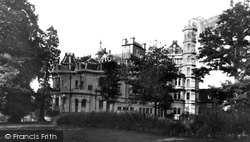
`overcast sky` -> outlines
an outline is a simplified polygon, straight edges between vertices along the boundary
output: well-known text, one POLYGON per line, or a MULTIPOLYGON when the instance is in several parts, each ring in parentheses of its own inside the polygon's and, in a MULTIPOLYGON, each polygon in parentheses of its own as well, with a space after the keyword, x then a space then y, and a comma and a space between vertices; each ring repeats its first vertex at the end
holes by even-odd
MULTIPOLYGON (((179 45, 182 46, 183 38, 184 36, 182 32, 183 28, 188 24, 188 20, 199 17, 200 16, 206 19, 222 13, 222 12, 230 7, 230 0, 69 0, 29 0, 30 3, 35 5, 37 14, 39 15, 39 25, 44 31, 52 25, 57 29, 60 42, 59 48, 62 52, 61 57, 67 52, 75 53, 76 56, 93 55, 96 53, 100 45, 100 41, 102 41, 102 47, 105 47, 113 53, 121 53, 121 47, 122 39, 134 37, 137 42, 150 44, 150 42, 156 39, 169 47, 173 40, 178 40, 179 45)), ((221 81, 226 80, 225 75, 221 75, 221 72, 211 76, 205 80, 205 84, 201 84, 201 88, 207 87, 208 84, 219 86, 221 81)))

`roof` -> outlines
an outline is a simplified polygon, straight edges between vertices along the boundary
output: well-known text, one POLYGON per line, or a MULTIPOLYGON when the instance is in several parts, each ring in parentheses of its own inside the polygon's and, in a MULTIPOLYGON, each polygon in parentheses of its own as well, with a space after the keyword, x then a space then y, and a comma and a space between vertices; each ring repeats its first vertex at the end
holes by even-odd
POLYGON ((177 40, 174 40, 171 46, 167 49, 169 52, 169 54, 182 54, 183 52, 182 48, 177 44, 177 40))
POLYGON ((75 60, 74 54, 69 53, 65 53, 65 55, 61 62, 61 64, 75 64, 76 62, 76 58, 75 60))

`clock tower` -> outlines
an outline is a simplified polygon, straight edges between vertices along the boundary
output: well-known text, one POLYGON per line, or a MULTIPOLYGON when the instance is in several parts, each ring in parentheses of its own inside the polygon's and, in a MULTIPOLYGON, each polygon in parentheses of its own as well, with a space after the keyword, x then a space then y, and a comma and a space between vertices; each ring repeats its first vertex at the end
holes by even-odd
POLYGON ((198 79, 192 73, 192 69, 196 68, 196 44, 198 25, 198 20, 194 19, 190 19, 192 20, 189 20, 188 25, 184 27, 183 34, 184 32, 183 51, 183 55, 182 53, 183 60, 182 73, 185 74, 185 87, 184 102, 185 100, 184 107, 184 113, 189 114, 198 114, 199 110, 198 109, 197 98, 198 100, 199 83, 198 79))

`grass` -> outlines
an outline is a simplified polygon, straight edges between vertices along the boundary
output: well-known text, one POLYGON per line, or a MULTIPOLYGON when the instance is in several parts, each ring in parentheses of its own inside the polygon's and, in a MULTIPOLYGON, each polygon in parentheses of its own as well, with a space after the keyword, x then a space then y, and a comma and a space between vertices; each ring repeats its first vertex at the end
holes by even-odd
POLYGON ((135 132, 131 131, 119 130, 113 129, 97 128, 93 128, 90 127, 86 128, 81 128, 75 129, 77 128, 70 129, 66 129, 64 132, 64 142, 206 142, 196 139, 198 140, 193 140, 182 138, 176 138, 172 137, 172 138, 156 135, 152 134, 135 132))
MULTIPOLYGON (((221 140, 211 141, 213 140, 195 139, 183 138, 173 137, 169 137, 162 135, 160 135, 145 133, 130 131, 117 129, 105 128, 84 127, 66 126, 48 127, 48 125, 36 125, 39 127, 37 127, 33 124, 31 125, 26 123, 25 127, 15 128, 16 129, 10 128, 6 128, 9 130, 50 130, 54 129, 59 130, 63 130, 64 140, 63 142, 221 142, 221 140)), ((15 124, 13 124, 9 126, 13 126, 15 124)), ((3 134, 0 133, 2 136, 3 134)), ((21 125, 16 125, 19 126, 21 125)))

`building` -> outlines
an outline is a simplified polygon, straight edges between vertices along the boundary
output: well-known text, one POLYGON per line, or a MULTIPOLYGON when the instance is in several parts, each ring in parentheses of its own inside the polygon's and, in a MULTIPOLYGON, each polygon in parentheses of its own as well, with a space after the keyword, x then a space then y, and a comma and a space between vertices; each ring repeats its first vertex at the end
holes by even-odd
MULTIPOLYGON (((145 49, 132 38, 131 42, 126 42, 123 46, 127 48, 126 58, 121 57, 112 55, 110 51, 108 52, 102 48, 100 42, 100 47, 97 52, 97 58, 92 58, 91 56, 87 56, 79 58, 75 57, 74 54, 66 53, 64 57, 61 61, 59 59, 55 62, 52 74, 53 87, 53 95, 52 110, 56 111, 60 111, 60 113, 71 112, 97 112, 106 111, 106 101, 102 99, 102 97, 97 90, 98 90, 98 82, 99 76, 103 73, 101 63, 107 61, 116 60, 120 64, 124 63, 127 65, 132 64, 131 59, 132 58, 138 57, 145 53, 145 49)), ((153 109, 151 105, 147 105, 133 104, 128 101, 128 85, 121 81, 120 91, 121 89, 121 94, 114 105, 113 107, 111 103, 109 108, 115 109, 113 111, 121 112, 126 111, 140 111, 146 113, 153 113, 153 109)))
POLYGON ((216 99, 212 97, 212 93, 213 93, 211 89, 200 89, 199 94, 199 100, 198 98, 197 102, 199 106, 199 114, 204 113, 208 111, 216 111, 218 108, 218 104, 216 103, 216 99))
MULTIPOLYGON (((103 73, 101 63, 104 62, 114 60, 123 67, 123 74, 126 78, 127 67, 133 65, 133 59, 141 59, 145 54, 146 48, 146 44, 140 44, 134 40, 135 38, 128 39, 122 39, 122 54, 118 55, 112 55, 111 51, 107 52, 106 49, 101 47, 101 42, 95 58, 89 56, 77 58, 72 54, 66 53, 61 62, 59 60, 55 62, 52 77, 53 75, 53 93, 54 91, 52 109, 59 111, 62 113, 67 112, 95 112, 106 111, 106 101, 102 100, 101 95, 96 91, 98 88, 98 78, 103 73)), ((172 83, 179 92, 171 94, 174 100, 172 104, 172 111, 166 113, 174 113, 175 118, 178 119, 181 114, 198 114, 204 109, 204 105, 202 102, 208 100, 200 99, 199 79, 192 74, 192 70, 196 68, 197 64, 196 55, 198 51, 197 44, 197 37, 208 24, 209 27, 209 21, 207 25, 202 18, 196 18, 190 20, 183 30, 184 38, 182 45, 182 47, 178 45, 177 41, 173 41, 172 45, 166 49, 169 51, 169 57, 172 58, 179 68, 179 71, 185 75, 185 78, 178 78, 177 80, 173 80, 172 83)), ((124 82, 121 82, 120 91, 121 89, 121 94, 114 105, 109 107, 114 109, 112 110, 118 112, 129 111, 135 111, 144 113, 153 114, 154 112, 153 104, 142 105, 129 101, 129 85, 124 82)), ((158 114, 164 118, 164 113, 160 110, 158 110, 158 114)), ((216 18, 213 18, 211 23, 214 25, 216 18)), ((207 106, 210 105, 208 102, 207 106)))

